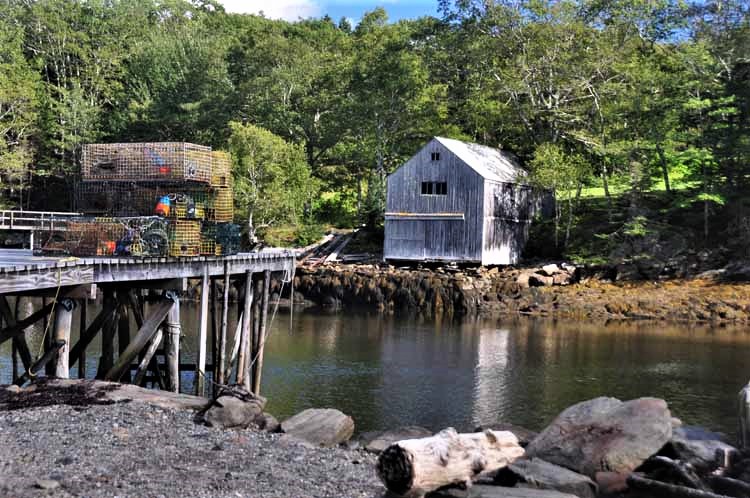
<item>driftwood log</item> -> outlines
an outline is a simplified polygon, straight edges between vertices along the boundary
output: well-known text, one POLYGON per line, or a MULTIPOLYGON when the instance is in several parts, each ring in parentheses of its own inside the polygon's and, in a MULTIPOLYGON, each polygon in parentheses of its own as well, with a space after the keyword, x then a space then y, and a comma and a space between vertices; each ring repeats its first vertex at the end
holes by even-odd
POLYGON ((523 455, 524 451, 517 439, 511 432, 487 430, 481 433, 459 434, 452 428, 448 428, 433 436, 426 438, 400 441, 386 448, 380 455, 377 465, 377 474, 391 492, 408 497, 421 497, 427 493, 448 485, 471 485, 472 479, 480 474, 497 470, 504 467, 523 455))

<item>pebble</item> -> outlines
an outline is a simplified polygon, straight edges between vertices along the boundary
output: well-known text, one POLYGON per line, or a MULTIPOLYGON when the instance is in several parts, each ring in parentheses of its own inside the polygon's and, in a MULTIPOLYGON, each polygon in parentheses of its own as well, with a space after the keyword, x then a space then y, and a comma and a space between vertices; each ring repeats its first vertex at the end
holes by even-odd
POLYGON ((40 489, 48 490, 57 489, 61 484, 57 481, 49 479, 40 479, 36 481, 35 486, 40 489))

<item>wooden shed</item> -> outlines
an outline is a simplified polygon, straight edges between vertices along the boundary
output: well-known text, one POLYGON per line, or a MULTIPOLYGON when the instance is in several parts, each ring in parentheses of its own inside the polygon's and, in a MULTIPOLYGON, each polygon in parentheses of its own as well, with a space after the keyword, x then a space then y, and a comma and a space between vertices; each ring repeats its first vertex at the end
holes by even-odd
POLYGON ((384 259, 392 260, 468 262, 486 265, 513 264, 518 261, 528 236, 529 226, 534 215, 542 206, 545 196, 539 194, 529 185, 527 172, 511 154, 494 148, 436 136, 408 161, 388 177, 385 222, 384 259))

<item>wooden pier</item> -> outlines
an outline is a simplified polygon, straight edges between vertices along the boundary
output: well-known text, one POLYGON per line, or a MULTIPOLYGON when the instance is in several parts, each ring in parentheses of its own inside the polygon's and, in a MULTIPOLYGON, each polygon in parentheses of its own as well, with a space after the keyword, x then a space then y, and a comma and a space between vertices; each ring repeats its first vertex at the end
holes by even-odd
POLYGON ((0 344, 12 340, 14 384, 22 384, 45 370, 47 375, 68 379, 72 367, 78 364, 78 378, 85 378, 87 348, 100 333, 102 344, 96 378, 144 385, 148 381, 164 389, 180 393, 180 372, 188 368, 195 372, 195 394, 208 395, 207 378, 220 385, 235 383, 259 394, 265 341, 269 326, 270 285, 272 277, 285 282, 292 281, 296 258, 292 251, 273 250, 222 257, 160 258, 100 257, 38 257, 26 250, 0 250, 0 344), (200 281, 200 308, 198 329, 197 360, 195 365, 180 364, 181 335, 180 310, 180 292, 187 290, 188 280, 200 281), (26 328, 42 320, 46 323, 43 349, 37 358, 33 358, 26 339, 26 328), (42 297, 42 305, 28 316, 19 315, 19 301, 30 297, 42 297), (236 324, 229 323, 230 291, 232 285, 236 288, 239 301, 239 316, 236 324), (96 316, 87 316, 87 302, 102 296, 102 307, 96 316), (79 314, 80 332, 78 341, 71 345, 71 330, 74 312, 79 314), (206 364, 210 353, 212 363, 206 364))

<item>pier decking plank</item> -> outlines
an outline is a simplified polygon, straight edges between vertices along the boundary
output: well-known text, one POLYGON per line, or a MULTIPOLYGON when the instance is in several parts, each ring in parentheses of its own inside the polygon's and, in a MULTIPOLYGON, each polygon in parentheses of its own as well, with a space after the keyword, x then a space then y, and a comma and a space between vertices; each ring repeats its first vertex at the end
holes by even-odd
POLYGON ((224 257, 170 258, 155 258, 135 259, 131 257, 85 258, 55 258, 35 256, 29 251, 0 250, 0 294, 5 294, 85 284, 102 284, 124 282, 189 278, 202 278, 207 271, 209 277, 224 275, 225 271, 232 275, 244 275, 245 271, 262 272, 268 270, 273 272, 292 271, 295 263, 294 252, 282 250, 254 253, 245 253, 224 257))

